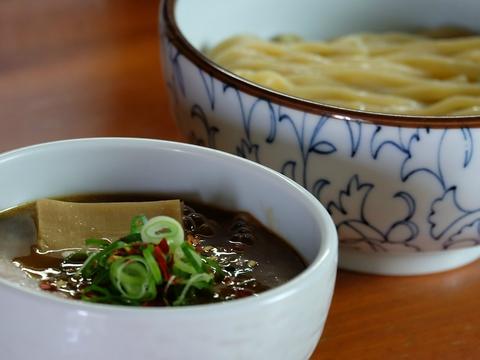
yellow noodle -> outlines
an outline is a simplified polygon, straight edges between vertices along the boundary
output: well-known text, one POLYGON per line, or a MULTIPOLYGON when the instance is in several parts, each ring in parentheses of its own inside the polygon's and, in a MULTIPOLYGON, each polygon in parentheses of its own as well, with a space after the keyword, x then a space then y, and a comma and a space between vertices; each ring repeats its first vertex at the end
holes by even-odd
POLYGON ((423 108, 418 114, 425 115, 435 115, 445 113, 453 114, 455 113, 464 111, 466 109, 471 108, 480 104, 478 98, 466 96, 461 96, 460 95, 446 98, 430 106, 423 108))
POLYGON ((462 116, 467 115, 480 115, 480 106, 471 106, 473 107, 465 108, 463 109, 458 111, 452 112, 451 116, 452 115, 462 116))
POLYGON ((480 115, 480 38, 463 29, 439 29, 420 34, 411 34, 394 32, 381 34, 363 33, 344 36, 330 41, 304 41, 296 35, 279 36, 270 41, 251 36, 235 36, 206 51, 208 56, 220 65, 242 77, 266 87, 295 96, 331 105, 375 112, 416 115, 480 115))
POLYGON ((480 63, 480 49, 473 49, 475 50, 466 51, 458 55, 457 58, 462 59, 469 60, 473 62, 480 63))
POLYGON ((417 102, 408 98, 392 95, 375 93, 362 90, 354 89, 342 86, 313 86, 311 87, 299 87, 293 88, 300 97, 308 97, 305 95, 312 95, 318 98, 328 98, 340 101, 358 101, 366 105, 379 106, 397 106, 395 105, 417 107, 417 102))
POLYGON ((455 76, 464 75, 469 79, 473 81, 480 78, 480 64, 476 64, 470 61, 465 61, 460 59, 448 58, 436 55, 408 54, 401 54, 389 59, 392 61, 398 62, 421 70, 430 77, 440 79, 447 79, 455 76))

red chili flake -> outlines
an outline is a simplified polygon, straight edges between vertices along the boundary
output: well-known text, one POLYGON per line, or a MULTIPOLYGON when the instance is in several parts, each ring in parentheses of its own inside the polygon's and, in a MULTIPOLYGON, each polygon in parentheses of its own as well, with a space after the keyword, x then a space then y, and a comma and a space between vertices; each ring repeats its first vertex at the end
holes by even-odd
POLYGON ((167 239, 162 239, 159 244, 159 246, 161 250, 164 254, 168 254, 169 250, 169 246, 166 240, 167 239))
POLYGON ((55 285, 47 281, 42 281, 41 283, 40 281, 39 287, 43 290, 49 291, 53 291, 57 289, 56 288, 55 285))
POLYGON ((127 255, 127 251, 125 249, 121 248, 122 249, 118 249, 112 253, 114 254, 112 255, 122 256, 122 257, 127 255))
POLYGON ((136 248, 132 248, 128 250, 128 255, 136 255, 140 254, 140 250, 136 248))
POLYGON ((194 247, 196 247, 200 245, 201 241, 199 238, 191 234, 187 234, 187 237, 186 242, 193 246, 194 247))
POLYGON ((170 275, 168 271, 167 264, 161 249, 160 245, 156 245, 154 248, 154 255, 161 270, 164 277, 167 281, 170 277, 170 275))

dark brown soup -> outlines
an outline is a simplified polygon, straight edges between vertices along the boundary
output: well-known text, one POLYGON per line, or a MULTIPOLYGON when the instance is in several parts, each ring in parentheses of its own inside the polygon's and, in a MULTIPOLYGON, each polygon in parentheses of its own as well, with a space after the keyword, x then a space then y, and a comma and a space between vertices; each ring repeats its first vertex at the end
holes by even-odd
MULTIPOLYGON (((210 291, 197 291, 196 296, 188 302, 191 304, 208 303, 239 298, 256 294, 285 283, 305 269, 306 265, 300 255, 285 241, 262 225, 249 213, 228 211, 187 200, 184 204, 183 223, 186 236, 190 238, 194 249, 205 258, 214 259, 221 269, 221 276, 210 291)), ((60 291, 74 298, 79 298, 82 289, 89 285, 89 280, 81 277, 78 270, 83 263, 72 258, 65 262, 63 258, 39 252, 36 247, 32 246, 30 254, 25 256, 18 256, 14 260, 29 276, 40 279, 40 287, 45 290, 60 291)), ((35 218, 35 209, 33 204, 0 213, 0 235, 9 232, 16 231, 33 238, 28 242, 36 243, 35 230, 24 228, 25 218, 35 218), (14 226, 15 222, 21 225, 14 226)), ((70 198, 65 200, 80 202, 114 202, 158 200, 166 197, 163 196, 139 195, 97 195, 70 198)), ((161 298, 142 305, 167 305, 161 298)), ((34 226, 33 222, 29 221, 30 226, 34 226)))

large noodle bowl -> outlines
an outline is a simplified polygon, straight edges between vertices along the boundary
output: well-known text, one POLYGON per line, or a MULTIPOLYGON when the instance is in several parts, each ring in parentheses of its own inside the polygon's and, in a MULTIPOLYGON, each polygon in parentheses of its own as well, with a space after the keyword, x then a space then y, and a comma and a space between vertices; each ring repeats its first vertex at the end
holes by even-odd
POLYGON ((221 66, 253 82, 274 90, 321 103, 359 110, 382 113, 433 116, 458 115, 480 115, 480 36, 450 30, 446 31, 435 31, 423 34, 413 34, 392 32, 383 34, 365 33, 344 36, 328 41, 305 41, 295 36, 281 36, 268 41, 254 36, 234 36, 206 51, 207 55, 221 66))

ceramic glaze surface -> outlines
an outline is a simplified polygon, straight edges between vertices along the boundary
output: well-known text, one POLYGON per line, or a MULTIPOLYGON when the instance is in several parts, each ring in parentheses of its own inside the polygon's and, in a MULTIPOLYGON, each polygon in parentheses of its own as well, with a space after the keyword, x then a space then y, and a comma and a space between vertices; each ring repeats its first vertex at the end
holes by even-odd
MULTIPOLYGON (((320 115, 302 111, 277 103, 268 97, 268 91, 263 97, 252 96, 227 81, 221 81, 190 60, 171 40, 173 36, 161 30, 165 58, 163 62, 174 113, 181 131, 194 143, 223 150, 268 166, 288 176, 310 191, 326 207, 333 218, 340 236, 341 248, 368 254, 411 254, 439 252, 470 248, 475 252, 468 262, 480 256, 480 196, 477 178, 480 173, 480 128, 451 128, 403 127, 380 125, 365 121, 362 116, 320 115)), ((192 41, 197 47, 200 42, 198 34, 192 41)), ((271 20, 272 28, 278 27, 276 20, 271 20)), ((437 271, 445 268, 440 265, 430 271, 437 271)), ((442 24, 442 19, 437 11, 437 22, 442 24)), ((262 32, 271 24, 260 25, 262 32)), ((205 44, 209 42, 208 36, 203 32, 205 44)), ((301 27, 299 33, 309 31, 301 27)), ((406 269, 405 273, 412 273, 412 269, 406 269)), ((193 26, 183 25, 188 30, 193 26)))
POLYGON ((173 308, 136 308, 95 304, 57 298, 47 293, 23 288, 0 278, 0 316, 4 325, 0 340, 3 359, 20 360, 37 357, 41 350, 41 359, 101 359, 108 350, 108 357, 122 360, 133 359, 190 359, 200 356, 210 359, 306 359, 312 353, 321 334, 327 315, 333 291, 337 262, 337 239, 334 225, 326 211, 313 196, 289 179, 257 164, 225 153, 186 144, 140 139, 85 139, 44 144, 0 155, 0 209, 7 208, 42 197, 82 193, 109 192, 167 192, 181 194, 226 208, 248 210, 267 226, 280 233, 300 252, 309 264, 306 270, 287 283, 257 296, 224 303, 173 308), (120 346, 119 339, 130 339, 120 346))

